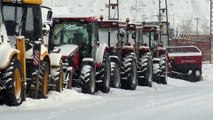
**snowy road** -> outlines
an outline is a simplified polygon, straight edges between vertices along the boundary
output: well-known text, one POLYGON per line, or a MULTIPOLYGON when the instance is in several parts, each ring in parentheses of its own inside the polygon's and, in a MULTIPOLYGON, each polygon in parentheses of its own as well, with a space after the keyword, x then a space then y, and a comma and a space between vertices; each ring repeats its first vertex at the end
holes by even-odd
POLYGON ((136 91, 131 91, 116 89, 112 89, 109 94, 98 93, 94 96, 82 94, 83 93, 78 92, 78 89, 72 90, 66 90, 61 93, 51 92, 48 99, 33 100, 28 98, 21 106, 17 107, 0 106, 0 120, 212 120, 213 118, 213 74, 213 65, 205 64, 203 70, 203 80, 199 82, 195 83, 191 83, 186 81, 177 79, 169 78, 168 85, 162 85, 154 84, 152 88, 144 87, 138 87, 136 91))

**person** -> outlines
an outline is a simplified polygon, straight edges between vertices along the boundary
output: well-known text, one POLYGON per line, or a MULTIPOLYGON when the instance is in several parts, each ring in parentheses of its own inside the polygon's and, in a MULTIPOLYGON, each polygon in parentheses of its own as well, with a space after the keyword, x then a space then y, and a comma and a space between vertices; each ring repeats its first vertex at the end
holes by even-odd
POLYGON ((76 32, 78 33, 74 33, 73 44, 75 44, 79 46, 80 47, 82 47, 84 39, 83 41, 83 33, 76 32))

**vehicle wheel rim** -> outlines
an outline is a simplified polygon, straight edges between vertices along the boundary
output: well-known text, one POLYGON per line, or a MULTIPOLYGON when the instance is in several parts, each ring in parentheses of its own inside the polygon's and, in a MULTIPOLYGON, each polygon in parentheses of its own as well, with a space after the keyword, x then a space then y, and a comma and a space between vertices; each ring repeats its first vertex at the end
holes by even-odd
POLYGON ((21 75, 19 70, 17 69, 19 68, 15 69, 14 74, 13 78, 14 76, 14 91, 16 99, 19 99, 21 94, 21 75))
POLYGON ((120 85, 120 77, 118 69, 116 68, 114 71, 114 73, 113 78, 115 87, 118 88, 120 85))
POLYGON ((105 78, 106 86, 109 87, 110 81, 110 68, 109 63, 106 63, 105 66, 105 76, 104 74, 105 78))
POLYGON ((135 62, 131 63, 133 64, 132 67, 132 84, 135 85, 136 83, 136 74, 137 70, 135 62))
POLYGON ((151 83, 152 81, 152 66, 150 62, 149 62, 148 75, 149 73, 148 78, 148 82, 151 83))
POLYGON ((91 84, 91 93, 94 93, 95 91, 95 77, 93 72, 91 72, 91 78, 90 76, 91 84))
POLYGON ((45 72, 44 79, 44 84, 43 91, 43 95, 46 96, 48 89, 48 79, 49 77, 48 72, 45 72))

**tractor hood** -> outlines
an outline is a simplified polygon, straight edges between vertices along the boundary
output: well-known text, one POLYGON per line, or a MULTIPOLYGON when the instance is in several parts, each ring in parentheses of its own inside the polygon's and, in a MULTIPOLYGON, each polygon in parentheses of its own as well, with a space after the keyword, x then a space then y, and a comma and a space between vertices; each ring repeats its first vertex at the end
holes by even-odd
POLYGON ((73 45, 69 44, 70 45, 62 45, 58 47, 56 47, 56 48, 60 49, 60 53, 61 53, 63 57, 71 56, 78 50, 78 46, 77 45, 73 45))

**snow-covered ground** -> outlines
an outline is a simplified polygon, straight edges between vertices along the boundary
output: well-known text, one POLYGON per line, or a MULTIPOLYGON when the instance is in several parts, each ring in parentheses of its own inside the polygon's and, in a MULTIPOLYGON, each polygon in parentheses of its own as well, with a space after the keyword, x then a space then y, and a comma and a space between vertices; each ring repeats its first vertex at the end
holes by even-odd
POLYGON ((79 89, 70 90, 66 90, 61 93, 55 92, 50 92, 48 99, 44 99, 34 100, 29 98, 20 106, 16 107, 0 106, 0 120, 213 120, 213 91, 212 93, 213 86, 213 64, 204 64, 203 69, 203 80, 199 82, 193 83, 178 79, 169 78, 168 85, 159 85, 154 83, 153 88, 143 87, 137 87, 137 90, 133 91, 117 89, 111 89, 110 94, 104 94, 99 92, 95 95, 82 94, 79 89))

